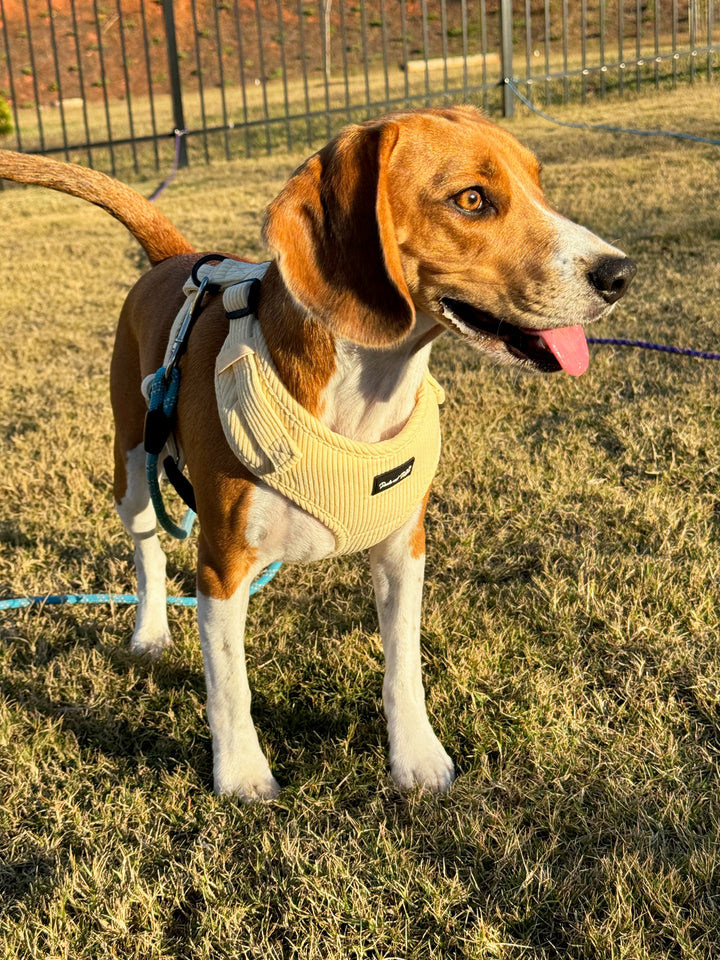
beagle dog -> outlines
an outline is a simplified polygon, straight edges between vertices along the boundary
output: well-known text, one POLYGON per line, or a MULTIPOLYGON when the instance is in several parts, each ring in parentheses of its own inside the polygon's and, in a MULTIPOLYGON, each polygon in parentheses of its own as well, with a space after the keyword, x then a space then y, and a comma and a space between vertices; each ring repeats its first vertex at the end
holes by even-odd
MULTIPOLYGON (((446 330, 499 363, 533 371, 583 373, 589 363, 583 325, 605 316, 627 289, 636 267, 622 252, 554 211, 544 199, 536 157, 512 136, 469 106, 397 112, 373 121, 347 127, 296 171, 268 208, 263 235, 274 257, 263 277, 255 314, 270 360, 289 397, 326 430, 355 443, 376 444, 397 437, 411 418, 426 374, 433 339, 446 330)), ((248 469, 230 449, 219 416, 214 387, 216 360, 228 333, 228 321, 218 296, 211 297, 197 320, 185 354, 175 430, 195 492, 198 517, 197 609, 207 689, 207 710, 212 733, 215 791, 247 800, 274 797, 279 791, 252 722, 244 650, 244 627, 251 581, 271 562, 315 562, 338 552, 332 529, 248 469)), ((64 191, 98 204, 124 223, 147 252, 153 268, 131 289, 121 313, 111 368, 111 395, 116 427, 114 492, 118 513, 134 541, 139 601, 131 647, 135 653, 156 656, 171 642, 166 612, 165 564, 145 475, 143 432, 146 405, 139 385, 162 364, 171 324, 184 301, 183 286, 200 254, 147 200, 100 172, 0 150, 0 176, 64 191)), ((454 779, 454 766, 428 721, 421 671, 420 626, 425 549, 424 516, 429 490, 425 490, 398 527, 368 547, 386 665, 383 688, 392 776, 398 787, 445 791, 454 779)))

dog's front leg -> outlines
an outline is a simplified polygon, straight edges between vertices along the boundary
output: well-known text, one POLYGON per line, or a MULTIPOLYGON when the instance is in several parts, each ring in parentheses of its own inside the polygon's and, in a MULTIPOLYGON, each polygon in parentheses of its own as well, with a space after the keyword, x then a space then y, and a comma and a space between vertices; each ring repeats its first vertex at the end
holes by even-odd
POLYGON ((383 688, 383 700, 388 726, 392 777, 402 790, 418 786, 438 792, 446 790, 454 779, 453 764, 432 729, 427 716, 421 672, 420 629, 422 593, 425 561, 423 523, 424 505, 411 521, 369 551, 386 666, 383 688))
POLYGON ((198 621, 202 647, 207 693, 207 712, 212 734, 213 748, 214 787, 216 794, 235 796, 246 801, 272 798, 278 794, 279 787, 270 770, 268 762, 260 746, 250 712, 251 696, 245 663, 244 634, 250 587, 255 570, 251 569, 228 598, 214 597, 203 592, 202 588, 209 578, 204 575, 201 549, 197 598, 198 621))

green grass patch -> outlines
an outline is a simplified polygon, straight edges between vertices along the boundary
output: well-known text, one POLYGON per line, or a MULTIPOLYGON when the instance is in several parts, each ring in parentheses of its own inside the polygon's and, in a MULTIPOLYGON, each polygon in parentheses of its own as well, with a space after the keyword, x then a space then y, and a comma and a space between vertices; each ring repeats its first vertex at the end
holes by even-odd
MULTIPOLYGON (((48 958, 483 958, 694 960, 715 957, 720 945, 720 617, 720 451, 719 364, 628 350, 593 347, 591 369, 582 379, 529 377, 500 370, 447 336, 434 348, 432 370, 446 388, 443 456, 429 511, 423 646, 430 715, 461 776, 448 795, 400 797, 389 784, 381 704, 382 658, 366 558, 359 556, 307 567, 286 567, 251 603, 247 645, 256 723, 283 791, 277 802, 247 807, 214 797, 201 656, 192 611, 171 610, 175 646, 153 667, 127 653, 133 611, 106 607, 36 609, 0 614, 0 957, 48 958)), ((56 591, 134 591, 131 549, 111 506, 111 415, 106 382, 116 316, 125 294, 145 266, 133 240, 103 212, 49 191, 9 189, 0 193, 4 274, 0 346, 0 596, 56 591)), ((720 220, 717 147, 558 129, 522 111, 509 128, 540 154, 548 196, 559 209, 616 242, 639 262, 631 293, 594 332, 718 350, 720 339, 720 220)), ((201 247, 262 256, 258 232, 264 208, 302 156, 298 154, 184 170, 158 204, 201 247)), ((716 85, 586 110, 557 108, 565 118, 720 135, 716 85)), ((193 591, 193 544, 168 545, 171 593, 193 591)))

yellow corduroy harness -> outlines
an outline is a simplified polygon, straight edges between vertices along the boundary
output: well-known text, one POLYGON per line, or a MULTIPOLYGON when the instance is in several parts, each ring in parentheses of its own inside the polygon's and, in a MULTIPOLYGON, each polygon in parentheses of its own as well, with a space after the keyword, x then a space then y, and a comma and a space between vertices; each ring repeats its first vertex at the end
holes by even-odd
MULTIPOLYGON (((229 333, 216 360, 215 385, 219 414, 225 436, 235 455, 251 473, 327 526, 336 537, 335 555, 359 551, 380 542, 409 519, 427 493, 438 464, 440 449, 439 404, 445 399, 442 389, 429 372, 422 384, 414 410, 399 435, 377 443, 357 442, 331 431, 302 407, 289 393, 278 376, 250 303, 253 281, 261 280, 270 264, 251 264, 225 259, 217 265, 205 264, 195 274, 199 282, 207 275, 214 288, 223 290, 223 304, 229 320, 229 333)), ((190 301, 198 290, 193 276, 183 286, 190 301)), ((176 325, 189 308, 186 304, 180 312, 176 325)))

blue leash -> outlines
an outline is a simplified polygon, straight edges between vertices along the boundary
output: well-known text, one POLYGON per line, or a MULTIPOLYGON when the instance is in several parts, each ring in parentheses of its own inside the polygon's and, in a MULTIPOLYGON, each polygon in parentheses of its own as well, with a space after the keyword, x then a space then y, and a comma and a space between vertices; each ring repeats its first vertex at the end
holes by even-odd
MULTIPOLYGON (((129 594, 65 594, 61 595, 43 595, 23 597, 0 600, 0 610, 16 609, 28 607, 33 605, 90 604, 103 604, 108 603, 122 605, 133 605, 138 603, 138 596, 129 594)), ((251 597, 258 592, 261 588, 271 581, 282 565, 280 561, 269 565, 263 573, 251 584, 249 592, 251 597)), ((190 607, 196 607, 197 601, 195 597, 184 597, 172 596, 167 598, 167 605, 190 607)))
MULTIPOLYGON (((188 538, 196 516, 194 509, 188 509, 181 525, 175 524, 166 511, 159 483, 158 472, 158 454, 153 446, 146 454, 146 477, 153 506, 159 523, 164 530, 177 539, 182 540, 188 538)), ((177 403, 180 381, 180 371, 176 366, 172 367, 167 378, 165 366, 158 369, 154 377, 151 388, 148 409, 150 415, 160 414, 168 424, 172 423, 177 403)))
MULTIPOLYGON (((112 603, 120 605, 132 605, 138 602, 137 596, 128 594, 64 594, 60 595, 40 595, 0 600, 0 610, 17 609, 28 607, 33 605, 92 604, 112 603)), ((186 606, 191 607, 196 605, 196 597, 168 597, 166 602, 170 605, 186 606)))
POLYGON ((182 140, 189 132, 187 129, 174 129, 174 158, 170 174, 153 192, 148 198, 151 201, 155 201, 160 195, 173 181, 178 171, 179 165, 182 140))

